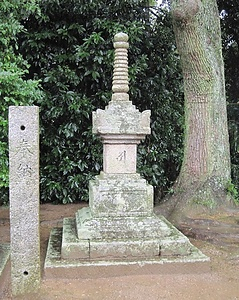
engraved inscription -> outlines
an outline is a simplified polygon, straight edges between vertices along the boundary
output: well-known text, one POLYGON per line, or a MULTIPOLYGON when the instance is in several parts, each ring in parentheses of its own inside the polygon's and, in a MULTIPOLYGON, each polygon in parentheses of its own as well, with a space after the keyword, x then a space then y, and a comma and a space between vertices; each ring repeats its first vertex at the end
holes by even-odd
POLYGON ((19 176, 23 177, 27 177, 31 176, 33 172, 32 168, 29 164, 21 163, 18 167, 17 172, 19 176))
POLYGON ((125 150, 121 152, 120 152, 116 159, 119 161, 125 161, 126 159, 126 151, 125 150))
POLYGON ((31 177, 33 173, 33 170, 30 163, 29 162, 29 157, 34 155, 33 154, 29 141, 23 138, 23 139, 20 140, 19 145, 20 146, 16 147, 16 151, 14 156, 17 156, 17 159, 21 161, 20 162, 17 168, 17 175, 22 178, 31 177))
POLYGON ((17 155, 18 153, 19 157, 20 158, 25 158, 29 155, 33 155, 32 150, 31 152, 31 147, 29 143, 26 139, 22 139, 20 142, 18 147, 17 148, 17 152, 14 154, 17 155))

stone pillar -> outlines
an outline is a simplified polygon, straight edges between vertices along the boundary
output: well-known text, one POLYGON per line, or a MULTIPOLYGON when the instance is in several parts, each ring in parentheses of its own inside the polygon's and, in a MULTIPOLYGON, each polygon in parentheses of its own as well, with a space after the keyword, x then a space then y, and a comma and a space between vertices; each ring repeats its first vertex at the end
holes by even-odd
POLYGON ((9 169, 10 191, 10 219, 11 241, 11 271, 12 295, 18 295, 36 291, 39 287, 41 275, 40 272, 40 245, 39 222, 39 108, 35 106, 30 107, 18 106, 11 106, 9 109, 9 169))

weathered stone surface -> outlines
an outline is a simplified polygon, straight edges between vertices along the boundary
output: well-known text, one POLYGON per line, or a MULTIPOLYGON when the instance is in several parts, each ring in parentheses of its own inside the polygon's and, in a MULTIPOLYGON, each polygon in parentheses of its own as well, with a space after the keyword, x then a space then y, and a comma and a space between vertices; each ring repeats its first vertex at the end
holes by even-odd
POLYGON ((121 144, 110 144, 109 140, 108 143, 104 143, 104 157, 105 157, 103 166, 103 170, 105 173, 124 174, 132 174, 136 173, 136 161, 135 157, 136 157, 137 148, 136 144, 127 144, 126 142, 121 144))
POLYGON ((136 240, 132 239, 126 240, 128 239, 122 240, 113 240, 91 241, 90 244, 90 259, 103 260, 107 259, 108 260, 117 260, 121 259, 123 260, 140 259, 148 257, 155 258, 160 256, 160 248, 159 244, 157 240, 136 240))
MULTIPOLYGON (((147 217, 107 217, 93 218, 89 208, 82 208, 76 214, 76 221, 72 218, 65 219, 65 224, 63 228, 63 238, 61 254, 62 258, 75 259, 79 259, 85 261, 92 260, 133 260, 131 259, 139 260, 143 257, 145 259, 164 259, 162 258, 172 259, 176 257, 184 257, 187 261, 197 250, 183 234, 173 226, 163 217, 159 217, 153 214, 147 217)), ((198 253, 200 258, 205 259, 205 256, 198 253)))
POLYGON ((95 177, 95 180, 91 180, 89 186, 89 204, 93 217, 113 216, 117 217, 124 216, 124 217, 131 216, 148 216, 152 214, 153 210, 153 187, 145 182, 147 181, 141 178, 138 173, 128 175, 124 174, 118 175, 106 174, 102 171, 100 175, 95 177))
POLYGON ((21 106, 17 107, 9 107, 9 164, 10 194, 10 219, 11 241, 11 269, 12 291, 13 295, 18 295, 34 291, 39 287, 40 279, 40 250, 39 227, 39 111, 38 107, 25 107, 21 106))
POLYGON ((151 130, 149 125, 150 123, 150 111, 148 110, 141 112, 137 109, 135 107, 130 101, 125 102, 115 101, 111 101, 107 107, 103 110, 99 109, 95 112, 93 112, 93 133, 96 133, 102 135, 104 139, 105 139, 111 135, 118 135, 117 137, 111 137, 119 140, 119 141, 123 138, 119 135, 129 135, 128 139, 129 138, 139 139, 140 140, 144 138, 146 134, 150 134, 151 130))
POLYGON ((5 292, 6 289, 7 291, 9 281, 10 273, 10 245, 8 244, 0 244, 0 299, 5 299, 3 298, 2 298, 5 292))
POLYGON ((127 50, 129 47, 128 38, 127 34, 123 33, 119 33, 115 35, 114 42, 115 54, 114 65, 113 82, 112 89, 114 93, 112 97, 112 100, 119 100, 121 101, 128 100, 128 96, 127 92, 129 91, 128 68, 128 59, 127 50))
POLYGON ((115 36, 114 48, 115 46, 115 56, 113 80, 113 84, 112 89, 113 93, 112 98, 105 110, 99 109, 92 114, 93 124, 93 132, 100 135, 103 142, 103 171, 108 174, 136 174, 136 158, 137 146, 145 137, 145 135, 150 134, 150 111, 148 110, 141 112, 132 104, 127 93, 129 89, 128 82, 128 65, 127 50, 129 46, 128 43, 128 37, 125 33, 120 33, 115 36))
POLYGON ((90 246, 89 239, 78 239, 76 231, 76 227, 75 220, 74 218, 65 218, 63 222, 62 246, 61 255, 63 259, 89 259, 90 257, 90 246))
POLYGON ((2 274, 9 258, 10 252, 10 245, 8 244, 0 244, 0 278, 2 274))
POLYGON ((190 253, 175 255, 162 255, 154 257, 136 257, 129 259, 120 258, 116 259, 107 259, 107 256, 103 259, 62 259, 61 254, 61 240, 62 230, 59 228, 54 228, 51 233, 45 262, 45 278, 74 278, 72 279, 80 278, 96 278, 120 276, 124 275, 157 274, 165 274, 202 273, 209 272, 210 270, 209 258, 196 248, 197 247, 192 246, 190 253))
POLYGON ((161 219, 153 214, 150 216, 142 217, 138 216, 124 217, 125 216, 117 217, 106 217, 94 218, 91 214, 90 208, 83 208, 76 213, 76 217, 77 235, 79 239, 102 240, 117 240, 136 239, 140 240, 153 239, 165 238, 170 236, 175 233, 174 228, 170 228, 164 221, 164 218, 161 219))

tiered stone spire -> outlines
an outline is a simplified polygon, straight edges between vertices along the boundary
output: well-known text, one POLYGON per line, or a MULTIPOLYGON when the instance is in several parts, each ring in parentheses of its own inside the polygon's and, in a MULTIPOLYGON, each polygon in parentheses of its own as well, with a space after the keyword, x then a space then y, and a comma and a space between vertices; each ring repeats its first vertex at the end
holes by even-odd
POLYGON ((125 100, 129 100, 129 95, 127 94, 129 90, 128 69, 128 53, 127 49, 129 48, 128 37, 128 35, 124 33, 118 33, 117 35, 116 33, 114 40, 115 55, 114 64, 113 81, 112 92, 113 90, 112 100, 115 101, 125 100))
POLYGON ((112 98, 108 106, 103 110, 99 109, 95 112, 93 112, 93 132, 101 136, 103 143, 103 171, 108 174, 110 173, 121 174, 136 173, 136 159, 137 145, 143 138, 144 140, 146 134, 150 134, 150 111, 139 112, 131 102, 128 93, 129 89, 128 74, 128 59, 127 54, 129 45, 128 42, 128 36, 124 33, 117 33, 114 39, 115 54, 114 65, 113 80, 112 89, 113 93, 112 98))

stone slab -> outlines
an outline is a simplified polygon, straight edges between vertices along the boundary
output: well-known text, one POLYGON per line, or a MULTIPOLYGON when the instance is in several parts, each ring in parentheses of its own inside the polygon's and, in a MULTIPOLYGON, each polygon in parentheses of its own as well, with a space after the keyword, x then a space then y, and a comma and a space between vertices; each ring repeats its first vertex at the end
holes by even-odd
POLYGON ((100 260, 79 260, 61 259, 61 241, 62 229, 58 228, 54 228, 51 233, 47 251, 44 270, 45 270, 44 275, 46 279, 55 278, 75 279, 112 277, 133 275, 152 274, 182 274, 189 273, 193 274, 210 272, 210 259, 196 248, 189 255, 183 256, 178 256, 167 258, 140 259, 122 260, 106 260, 108 261, 100 260))
POLYGON ((93 125, 92 132, 102 135, 106 135, 107 136, 102 138, 108 138, 108 135, 126 135, 138 137, 139 140, 142 140, 146 134, 150 134, 151 131, 150 126, 150 116, 151 112, 148 110, 141 112, 132 105, 131 101, 111 101, 108 106, 105 107, 105 110, 99 109, 95 112, 92 113, 93 125))
POLYGON ((154 239, 169 240, 171 239, 176 240, 183 239, 187 241, 189 240, 178 230, 166 220, 163 216, 158 216, 152 213, 150 216, 114 217, 108 217, 94 218, 92 215, 89 207, 85 207, 77 211, 76 216, 76 220, 77 236, 79 239, 110 240, 117 240, 134 239, 143 240, 147 239, 151 240, 154 239))
POLYGON ((8 287, 8 285, 10 281, 10 245, 8 244, 0 244, 0 299, 4 299, 2 298, 5 292, 5 291, 8 287))
POLYGON ((40 245, 39 222, 39 108, 35 106, 11 106, 9 109, 9 180, 10 202, 10 221, 11 243, 11 272, 12 294, 17 295, 23 294, 34 291, 39 287, 41 275, 40 272, 40 245))
POLYGON ((186 257, 191 255, 191 253, 199 251, 189 242, 191 241, 179 231, 162 216, 153 215, 147 218, 106 218, 92 219, 88 218, 87 212, 90 208, 84 208, 78 211, 78 217, 74 218, 64 218, 62 242, 61 257, 64 259, 97 260, 128 260, 132 259, 156 258, 160 256, 160 258, 186 257), (87 222, 89 227, 84 227, 84 221, 78 219, 82 212, 85 212, 87 222), (77 232, 76 227, 81 223, 82 229, 77 232))
POLYGON ((83 260, 90 259, 105 260, 105 258, 110 259, 125 259, 127 260, 133 257, 155 257, 160 255, 160 249, 158 240, 146 240, 148 239, 140 240, 134 240, 132 239, 128 240, 124 239, 119 241, 115 240, 101 240, 79 239, 76 232, 76 223, 74 218, 64 218, 63 229, 61 255, 62 259, 79 259, 83 260))
POLYGON ((62 244, 62 248, 61 252, 62 258, 67 259, 89 259, 90 257, 90 244, 88 239, 85 239, 79 240, 77 236, 75 220, 74 218, 64 218, 63 223, 62 244))
POLYGON ((91 211, 92 217, 117 217, 124 216, 122 217, 133 216, 148 216, 152 214, 153 210, 153 187, 147 183, 145 179, 141 178, 139 174, 108 174, 101 172, 95 179, 90 181, 89 186, 89 204, 91 211))
POLYGON ((103 162, 103 170, 105 173, 124 174, 132 174, 136 173, 136 165, 137 145, 135 144, 127 144, 127 141, 122 141, 121 139, 120 143, 116 144, 112 144, 104 143, 103 154, 104 159, 103 162))
POLYGON ((125 261, 133 259, 143 259, 146 257, 157 258, 160 254, 160 245, 159 241, 155 240, 137 240, 131 239, 132 240, 109 241, 111 240, 101 241, 90 241, 90 259, 99 260, 114 260, 125 260, 125 261))

